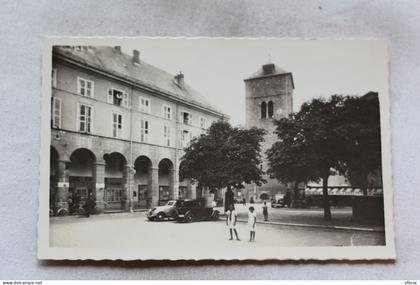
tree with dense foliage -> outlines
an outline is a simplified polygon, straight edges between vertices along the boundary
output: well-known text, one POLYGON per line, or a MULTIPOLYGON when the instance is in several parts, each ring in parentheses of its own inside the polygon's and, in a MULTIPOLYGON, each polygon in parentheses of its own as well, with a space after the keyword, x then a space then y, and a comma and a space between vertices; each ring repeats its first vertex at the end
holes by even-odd
POLYGON ((340 135, 343 139, 343 145, 346 149, 346 156, 344 159, 346 170, 346 175, 353 185, 360 186, 365 196, 367 195, 368 181, 369 174, 381 169, 381 144, 380 121, 380 114, 378 94, 371 92, 362 97, 349 97, 344 103, 343 114, 346 124, 342 131, 347 133, 340 135))
POLYGON ((327 100, 323 99, 315 99, 302 105, 301 110, 286 118, 275 121, 276 131, 279 139, 267 152, 269 163, 268 173, 283 183, 292 182, 304 182, 322 179, 323 192, 324 214, 325 219, 331 219, 331 214, 328 193, 328 179, 333 169, 346 176, 361 186, 366 195, 367 175, 380 168, 381 162, 379 106, 376 95, 370 93, 362 97, 340 96, 336 95, 327 100))
POLYGON ((268 151, 270 162, 270 168, 269 172, 282 181, 305 181, 322 179, 323 185, 323 193, 324 219, 331 220, 331 213, 328 194, 328 180, 332 169, 343 170, 342 159, 344 155, 340 136, 341 128, 343 123, 342 114, 342 109, 344 105, 345 97, 341 96, 332 96, 329 100, 321 99, 314 99, 310 102, 304 103, 299 112, 290 115, 288 119, 276 121, 277 133, 279 137, 280 141, 276 144, 268 151), (285 158, 285 162, 280 162, 280 158, 285 158), (276 170, 279 165, 282 169, 276 170), (290 169, 286 168, 290 165, 290 169))
POLYGON ((309 181, 317 181, 318 179, 312 166, 313 164, 312 160, 315 159, 312 152, 308 151, 305 142, 303 134, 301 133, 299 125, 293 114, 288 118, 283 118, 274 122, 276 126, 275 134, 277 134, 279 140, 273 144, 271 148, 267 150, 268 167, 267 172, 271 178, 275 178, 280 182, 286 184, 292 184, 294 187, 294 201, 299 197, 298 188, 300 183, 306 183, 309 181))
POLYGON ((245 184, 253 183, 260 185, 265 182, 263 178, 263 172, 260 167, 261 162, 261 143, 263 140, 264 130, 256 128, 246 129, 231 126, 228 122, 220 120, 212 124, 206 132, 195 138, 191 142, 189 146, 185 149, 185 153, 181 159, 180 176, 198 181, 201 186, 208 187, 212 190, 224 188, 226 187, 228 192, 232 192, 232 188, 243 188, 245 184))

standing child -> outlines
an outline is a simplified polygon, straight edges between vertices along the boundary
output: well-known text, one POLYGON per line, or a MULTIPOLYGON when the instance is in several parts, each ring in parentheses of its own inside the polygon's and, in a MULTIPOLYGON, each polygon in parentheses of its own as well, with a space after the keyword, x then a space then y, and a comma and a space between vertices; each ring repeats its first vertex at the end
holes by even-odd
POLYGON ((255 241, 255 237, 256 225, 257 215, 255 211, 254 207, 251 206, 249 209, 248 218, 248 228, 250 231, 250 242, 255 241))
POLYGON ((235 234, 236 238, 238 241, 240 240, 238 236, 238 234, 236 228, 237 217, 237 213, 235 210, 233 205, 232 204, 229 206, 229 210, 226 213, 227 217, 226 221, 226 225, 228 226, 230 234, 230 240, 233 240, 233 231, 235 234))
POLYGON ((268 208, 266 204, 266 202, 264 202, 263 209, 263 211, 264 221, 268 221, 268 208))

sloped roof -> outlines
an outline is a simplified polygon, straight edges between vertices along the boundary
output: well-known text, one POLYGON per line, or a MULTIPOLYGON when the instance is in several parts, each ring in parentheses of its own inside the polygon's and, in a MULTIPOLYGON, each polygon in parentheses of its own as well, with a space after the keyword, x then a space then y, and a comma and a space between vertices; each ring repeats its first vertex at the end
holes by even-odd
POLYGON ((184 82, 181 87, 176 82, 173 75, 152 65, 147 63, 140 58, 140 63, 134 63, 131 56, 112 47, 106 46, 91 46, 78 49, 66 46, 55 46, 53 50, 55 54, 70 58, 78 62, 91 67, 96 68, 114 75, 123 77, 134 82, 142 84, 158 91, 166 93, 191 103, 221 114, 220 115, 226 116, 205 97, 184 82))
POLYGON ((262 78, 280 75, 290 75, 292 80, 293 88, 294 88, 293 76, 292 73, 283 69, 276 64, 270 63, 260 66, 260 67, 257 71, 252 74, 252 75, 245 79, 245 81, 262 78), (264 66, 268 66, 269 65, 273 65, 274 67, 274 71, 269 73, 266 73, 264 70, 264 66))

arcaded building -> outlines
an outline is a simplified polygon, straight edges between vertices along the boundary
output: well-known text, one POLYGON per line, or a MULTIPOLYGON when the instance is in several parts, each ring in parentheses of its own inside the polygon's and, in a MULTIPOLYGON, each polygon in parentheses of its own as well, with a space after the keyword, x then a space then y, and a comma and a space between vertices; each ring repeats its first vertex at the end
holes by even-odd
POLYGON ((195 198, 202 193, 195 185, 186 180, 182 181, 178 174, 180 159, 183 154, 183 149, 192 138, 200 134, 215 121, 227 117, 204 97, 187 84, 183 74, 173 75, 141 60, 140 51, 134 50, 132 55, 125 54, 120 47, 61 46, 53 48, 52 61, 50 185, 50 206, 67 207, 68 199, 77 196, 83 201, 90 195, 95 199, 99 211, 142 208, 148 208, 176 198, 195 198))
MULTIPOLYGON (((255 73, 245 80, 246 116, 246 128, 256 127, 261 128, 266 130, 265 140, 262 145, 262 152, 263 162, 261 167, 266 172, 268 165, 265 153, 278 138, 274 133, 275 127, 272 120, 287 117, 293 110, 293 97, 294 83, 292 73, 284 70, 274 64, 270 63, 262 66, 255 73)), ((271 179, 267 176, 265 176, 267 183, 261 186, 253 185, 246 185, 244 194, 249 200, 252 196, 254 200, 265 199, 271 198, 278 193, 285 192, 285 185, 281 184, 275 179, 271 179)))

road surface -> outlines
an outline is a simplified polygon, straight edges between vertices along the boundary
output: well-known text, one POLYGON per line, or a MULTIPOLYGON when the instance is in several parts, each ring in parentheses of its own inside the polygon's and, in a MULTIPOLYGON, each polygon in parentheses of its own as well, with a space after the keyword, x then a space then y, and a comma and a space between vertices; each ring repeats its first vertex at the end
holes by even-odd
POLYGON ((245 223, 238 223, 237 227, 241 241, 228 241, 229 235, 224 220, 215 221, 197 222, 188 224, 171 221, 159 222, 146 221, 144 213, 120 213, 114 214, 93 215, 89 218, 73 216, 50 218, 50 247, 79 248, 140 248, 155 247, 171 249, 175 247, 181 249, 189 250, 193 248, 238 248, 280 247, 299 246, 349 246, 384 245, 384 232, 375 232, 328 229, 324 228, 287 226, 264 224, 257 224, 256 239, 254 243, 248 242, 249 234, 245 223))

